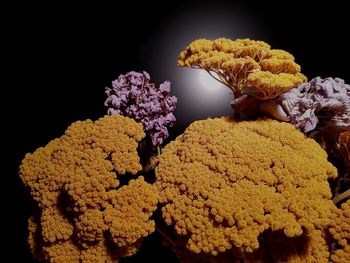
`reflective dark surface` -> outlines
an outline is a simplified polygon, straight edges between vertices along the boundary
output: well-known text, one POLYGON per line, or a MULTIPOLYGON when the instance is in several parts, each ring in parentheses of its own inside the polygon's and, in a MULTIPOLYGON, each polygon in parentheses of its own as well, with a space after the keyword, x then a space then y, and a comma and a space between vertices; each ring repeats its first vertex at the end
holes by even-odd
MULTIPOLYGON (((350 59, 347 37, 347 18, 345 5, 333 1, 327 4, 307 7, 303 3, 293 2, 274 4, 235 3, 227 1, 176 1, 160 4, 130 2, 114 6, 101 8, 94 6, 67 7, 49 6, 24 6, 12 8, 9 20, 6 54, 10 58, 6 67, 15 73, 10 76, 10 85, 4 85, 2 98, 5 134, 5 166, 10 168, 2 175, 7 181, 2 184, 5 206, 2 215, 9 221, 3 228, 8 236, 5 241, 12 261, 32 262, 26 243, 26 223, 31 204, 29 194, 23 188, 17 174, 18 165, 25 154, 61 135, 69 124, 79 119, 96 119, 105 113, 104 102, 104 88, 121 73, 125 73, 131 70, 147 70, 155 83, 171 80, 173 92, 178 98, 177 123, 171 130, 171 139, 178 135, 194 120, 231 114, 229 102, 232 98, 229 90, 220 86, 213 90, 205 84, 207 80, 198 71, 176 67, 177 57, 180 51, 195 38, 215 38, 219 37, 260 39, 268 42, 273 48, 284 49, 292 53, 302 68, 302 72, 310 78, 317 76, 326 77, 341 77, 349 84, 350 78, 347 64, 350 59)), ((156 258, 168 263, 175 259, 168 250, 159 246, 159 239, 156 235, 147 240, 138 255, 125 261, 130 262, 147 262, 156 258)))

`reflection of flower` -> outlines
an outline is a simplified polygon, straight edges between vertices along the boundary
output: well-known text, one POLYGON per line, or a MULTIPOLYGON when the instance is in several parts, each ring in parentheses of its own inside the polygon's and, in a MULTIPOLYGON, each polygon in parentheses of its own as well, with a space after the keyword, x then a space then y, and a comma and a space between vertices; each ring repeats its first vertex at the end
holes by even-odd
POLYGON ((108 97, 105 102, 105 106, 108 106, 108 114, 119 114, 130 117, 142 123, 145 131, 151 138, 153 147, 155 148, 159 146, 169 135, 167 127, 171 127, 176 121, 175 117, 173 113, 176 107, 177 99, 175 96, 170 96, 170 82, 166 81, 158 88, 152 83, 150 83, 150 75, 144 71, 142 73, 132 71, 124 75, 120 75, 117 79, 112 82, 112 87, 107 87, 105 92, 108 97))
POLYGON ((350 126, 350 86, 344 83, 343 79, 337 78, 331 78, 321 79, 320 77, 316 77, 309 82, 302 84, 286 93, 280 95, 279 99, 291 122, 297 127, 306 132, 314 130, 317 125, 330 124, 332 123, 335 126, 350 126))

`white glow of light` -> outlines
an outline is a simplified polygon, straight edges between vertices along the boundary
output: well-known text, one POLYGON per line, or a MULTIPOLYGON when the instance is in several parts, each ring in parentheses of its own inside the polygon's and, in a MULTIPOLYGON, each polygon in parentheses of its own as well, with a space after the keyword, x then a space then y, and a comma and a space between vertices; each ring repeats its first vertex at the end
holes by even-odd
POLYGON ((170 15, 164 22, 162 27, 155 27, 154 31, 150 30, 150 35, 140 50, 141 59, 142 63, 149 72, 153 72, 160 82, 168 79, 172 81, 172 93, 179 98, 176 111, 177 116, 182 116, 177 119, 176 126, 184 129, 192 122, 196 120, 209 118, 207 117, 232 116, 232 109, 230 103, 233 99, 233 94, 231 90, 214 79, 204 70, 176 67, 176 62, 181 51, 185 49, 190 43, 197 39, 207 39, 212 40, 225 37, 231 39, 243 38, 260 39, 269 42, 269 31, 264 21, 264 16, 259 13, 252 12, 251 8, 239 5, 233 1, 228 1, 224 5, 214 4, 210 1, 201 1, 200 5, 196 2, 187 4, 185 9, 182 8, 170 15))
POLYGON ((210 74, 203 70, 198 70, 198 81, 201 86, 206 90, 210 92, 218 92, 222 91, 223 85, 218 81, 213 78, 210 74))

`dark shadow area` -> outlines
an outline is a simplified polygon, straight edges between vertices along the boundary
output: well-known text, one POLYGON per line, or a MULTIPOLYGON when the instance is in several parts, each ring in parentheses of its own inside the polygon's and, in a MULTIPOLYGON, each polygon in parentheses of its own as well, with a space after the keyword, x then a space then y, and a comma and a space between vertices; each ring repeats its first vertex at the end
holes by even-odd
POLYGON ((258 239, 259 240, 260 248, 251 254, 246 254, 247 258, 252 258, 255 260, 263 262, 286 262, 296 255, 302 256, 307 253, 309 242, 309 237, 305 234, 298 237, 292 238, 286 237, 283 231, 276 231, 274 232, 270 231, 266 231, 260 235, 258 239))

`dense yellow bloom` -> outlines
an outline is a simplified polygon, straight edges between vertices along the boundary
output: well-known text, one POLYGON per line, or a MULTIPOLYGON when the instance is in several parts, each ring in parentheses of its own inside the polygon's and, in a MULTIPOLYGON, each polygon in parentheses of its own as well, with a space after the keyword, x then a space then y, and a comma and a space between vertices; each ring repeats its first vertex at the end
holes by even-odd
POLYGON ((42 249, 42 244, 43 242, 42 237, 40 231, 40 225, 37 221, 37 220, 34 216, 30 216, 28 220, 28 233, 29 231, 28 239, 28 243, 30 251, 33 256, 33 258, 40 261, 44 259, 44 257, 42 249))
POLYGON ((44 245, 43 247, 43 251, 46 256, 46 262, 63 263, 69 262, 74 263, 79 263, 80 255, 80 251, 78 247, 76 246, 72 240, 67 240, 65 241, 60 241, 53 243, 49 246, 44 245))
POLYGON ((38 148, 33 154, 27 154, 20 166, 20 176, 24 184, 28 188, 40 211, 29 220, 29 246, 34 256, 52 262, 112 262, 113 258, 129 255, 136 252, 142 239, 154 230, 154 222, 151 217, 157 206, 158 198, 155 186, 146 182, 142 176, 136 177, 122 187, 118 177, 127 177, 137 174, 142 168, 137 150, 138 142, 145 136, 142 125, 129 118, 115 115, 101 118, 94 122, 90 120, 75 122, 68 128, 63 136, 50 142, 44 147, 38 148))
POLYGON ((333 253, 331 258, 334 263, 343 263, 350 262, 350 199, 348 201, 342 204, 340 209, 336 208, 333 209, 333 215, 331 224, 331 228, 328 230, 338 245, 338 249, 333 253))
POLYGON ((166 224, 173 225, 177 235, 184 236, 188 249, 194 252, 216 255, 228 250, 239 249, 250 254, 261 246, 257 237, 266 231, 281 232, 285 238, 295 238, 319 231, 323 231, 330 223, 331 210, 334 206, 331 200, 331 192, 327 179, 336 177, 337 171, 327 160, 327 153, 313 140, 307 138, 292 125, 271 120, 261 120, 249 122, 235 122, 227 117, 194 122, 184 133, 165 147, 159 158, 159 164, 156 170, 156 183, 160 196, 160 201, 163 205, 162 214, 166 224))
POLYGON ((303 78, 299 72, 295 75, 290 74, 286 73, 272 73, 268 71, 258 71, 250 74, 247 78, 247 80, 253 88, 253 90, 246 89, 253 95, 256 94, 260 94, 263 98, 274 97, 284 92, 292 87, 297 86, 300 82, 300 78, 303 78), (273 87, 273 89, 270 88, 273 87))
POLYGON ((141 237, 145 237, 155 229, 155 225, 154 221, 149 221, 154 211, 158 201, 154 186, 144 181, 143 177, 139 177, 139 179, 131 181, 128 185, 122 187, 118 190, 113 192, 111 199, 112 206, 106 209, 104 212, 105 221, 109 228, 112 240, 119 247, 125 247, 136 242, 141 237))
POLYGON ((289 53, 283 50, 271 49, 269 45, 262 41, 256 41, 248 39, 238 39, 234 41, 226 38, 220 38, 212 41, 204 39, 199 39, 194 41, 184 50, 180 54, 178 60, 178 66, 204 69, 221 82, 232 90, 237 98, 243 93, 248 93, 262 99, 268 99, 273 98, 307 80, 305 76, 300 73, 300 66, 294 62, 294 57, 289 53), (261 76, 264 80, 258 81, 261 76))

